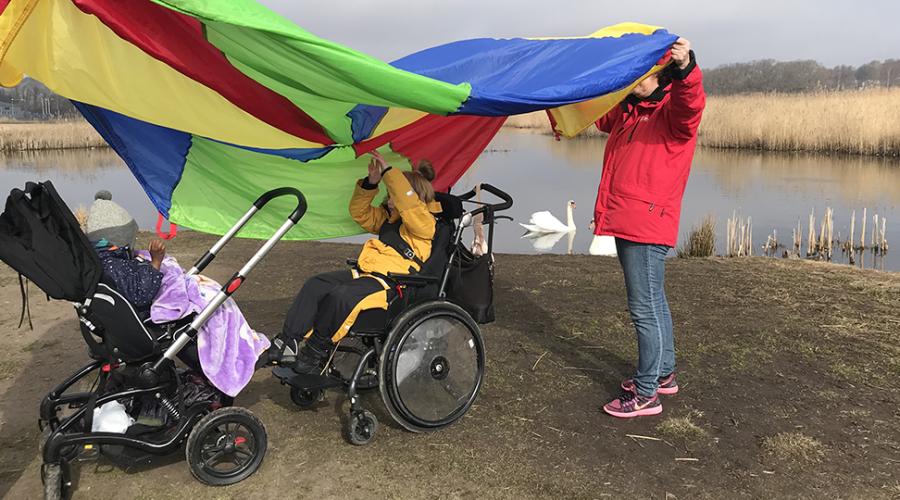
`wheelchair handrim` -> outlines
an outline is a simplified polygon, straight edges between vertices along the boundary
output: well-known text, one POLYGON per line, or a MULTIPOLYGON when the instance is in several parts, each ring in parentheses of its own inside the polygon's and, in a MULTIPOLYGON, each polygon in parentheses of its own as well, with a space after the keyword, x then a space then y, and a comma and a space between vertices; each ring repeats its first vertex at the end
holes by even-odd
POLYGON ((379 373, 382 397, 389 412, 396 421, 409 430, 416 432, 431 431, 451 425, 468 411, 480 391, 483 380, 485 359, 483 342, 478 327, 468 314, 457 305, 444 301, 438 301, 419 305, 399 321, 392 330, 387 340, 380 364, 379 373), (416 415, 404 402, 395 379, 400 349, 418 327, 428 320, 445 317, 455 320, 465 326, 474 344, 475 354, 475 370, 474 384, 463 403, 445 417, 435 420, 430 420, 416 415))

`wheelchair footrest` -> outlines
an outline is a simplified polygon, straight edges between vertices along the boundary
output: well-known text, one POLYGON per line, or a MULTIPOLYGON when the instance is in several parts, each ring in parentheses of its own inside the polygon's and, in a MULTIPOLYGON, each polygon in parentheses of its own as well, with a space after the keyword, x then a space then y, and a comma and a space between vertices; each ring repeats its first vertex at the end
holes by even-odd
POLYGON ((298 389, 314 390, 342 386, 343 382, 335 378, 323 375, 307 374, 298 374, 289 367, 285 366, 277 366, 272 371, 273 375, 279 379, 282 383, 298 389))

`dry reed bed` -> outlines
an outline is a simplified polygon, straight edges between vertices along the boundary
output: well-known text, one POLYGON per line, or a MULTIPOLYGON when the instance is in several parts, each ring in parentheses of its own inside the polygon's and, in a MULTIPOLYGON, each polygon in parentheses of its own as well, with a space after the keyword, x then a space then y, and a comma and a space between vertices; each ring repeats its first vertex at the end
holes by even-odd
MULTIPOLYGON (((856 91, 828 92, 801 94, 755 94, 709 97, 701 126, 700 137, 702 145, 710 147, 791 151, 835 152, 858 154, 893 156, 900 155, 900 88, 886 89, 879 88, 856 91)), ((509 118, 506 127, 537 129, 550 134, 550 126, 545 113, 541 112, 509 118)), ((588 135, 599 135, 595 127, 586 130, 588 135)))
POLYGON ((0 151, 24 151, 70 149, 105 147, 106 143, 88 123, 80 121, 68 121, 66 122, 36 123, 6 123, 0 124, 0 151))

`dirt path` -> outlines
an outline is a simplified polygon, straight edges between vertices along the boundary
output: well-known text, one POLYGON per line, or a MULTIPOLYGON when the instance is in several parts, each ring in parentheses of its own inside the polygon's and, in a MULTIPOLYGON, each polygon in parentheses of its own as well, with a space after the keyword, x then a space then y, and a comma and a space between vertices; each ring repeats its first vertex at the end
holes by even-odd
MULTIPOLYGON (((627 375, 636 352, 618 263, 613 259, 582 256, 500 256, 496 292, 497 322, 482 328, 488 352, 487 381, 474 409, 456 426, 433 434, 412 435, 391 422, 375 393, 366 396, 383 425, 374 443, 361 449, 345 443, 340 434, 346 401, 337 393, 329 393, 324 404, 313 411, 299 412, 267 371, 259 372, 236 403, 251 408, 269 428, 270 450, 258 475, 230 488, 207 488, 192 479, 181 454, 160 460, 145 470, 124 472, 105 461, 81 463, 75 499, 114 495, 120 498, 531 498, 665 498, 804 497, 889 498, 900 495, 900 361, 900 276, 806 262, 763 260, 671 260, 666 288, 675 319, 682 392, 665 400, 663 416, 620 422, 599 412, 598 406, 616 394, 619 381, 627 375)), ((35 289, 31 295, 36 330, 16 329, 20 293, 13 273, 0 268, 0 448, 0 496, 35 499, 40 495, 37 418, 38 402, 51 385, 88 360, 69 305, 46 302, 35 289)), ((267 333, 277 332, 290 301, 306 276, 338 267, 356 252, 355 246, 284 242, 258 269, 235 297, 254 327, 267 333)), ((209 272, 214 278, 225 279, 258 243, 237 240, 209 272)), ((187 232, 170 245, 184 265, 202 253, 212 238, 187 232)))

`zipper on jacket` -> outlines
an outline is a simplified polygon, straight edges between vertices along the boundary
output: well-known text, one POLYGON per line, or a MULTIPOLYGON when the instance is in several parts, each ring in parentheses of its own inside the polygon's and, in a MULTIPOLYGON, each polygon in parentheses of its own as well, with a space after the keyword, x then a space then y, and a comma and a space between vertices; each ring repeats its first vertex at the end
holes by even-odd
MULTIPOLYGON (((634 117, 635 121, 634 125, 632 126, 630 131, 626 142, 630 143, 632 141, 634 133, 637 127, 640 122, 640 116, 638 107, 633 104, 631 112, 629 115, 634 117)), ((627 116, 623 123, 623 132, 625 128, 624 122, 627 122, 628 118, 627 116)))

